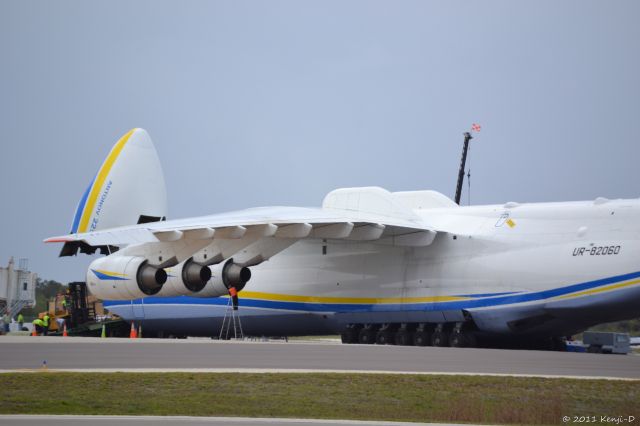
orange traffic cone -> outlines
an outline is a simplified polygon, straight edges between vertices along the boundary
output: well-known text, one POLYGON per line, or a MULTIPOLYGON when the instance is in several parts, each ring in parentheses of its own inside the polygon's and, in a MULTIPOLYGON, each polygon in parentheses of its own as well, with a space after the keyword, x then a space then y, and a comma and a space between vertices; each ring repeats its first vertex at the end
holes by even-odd
POLYGON ((32 329, 31 336, 37 336, 36 330, 35 327, 32 329))
POLYGON ((68 335, 66 323, 65 322, 63 329, 63 337, 68 337, 68 335))
POLYGON ((130 336, 131 339, 136 339, 137 337, 137 332, 134 324, 132 321, 131 325, 130 336))

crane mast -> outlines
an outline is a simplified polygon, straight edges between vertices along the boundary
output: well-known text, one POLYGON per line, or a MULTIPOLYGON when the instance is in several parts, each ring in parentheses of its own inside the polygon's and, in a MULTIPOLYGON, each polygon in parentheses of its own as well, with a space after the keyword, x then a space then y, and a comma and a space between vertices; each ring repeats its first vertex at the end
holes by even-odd
POLYGON ((455 196, 455 200, 456 204, 460 205, 460 200, 464 178, 466 161, 469 144, 470 140, 473 138, 469 132, 464 132, 464 141, 461 162, 459 170, 456 191, 455 196))

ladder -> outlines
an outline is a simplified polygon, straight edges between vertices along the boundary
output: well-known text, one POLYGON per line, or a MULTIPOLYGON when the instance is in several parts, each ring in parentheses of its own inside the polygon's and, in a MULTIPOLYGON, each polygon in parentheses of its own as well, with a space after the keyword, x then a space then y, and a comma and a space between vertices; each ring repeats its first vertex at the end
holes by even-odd
POLYGON ((219 340, 229 340, 230 338, 239 339, 243 339, 244 337, 240 317, 237 311, 237 306, 234 306, 232 297, 228 297, 228 302, 219 335, 219 340), (233 325, 233 336, 230 335, 231 329, 233 325))

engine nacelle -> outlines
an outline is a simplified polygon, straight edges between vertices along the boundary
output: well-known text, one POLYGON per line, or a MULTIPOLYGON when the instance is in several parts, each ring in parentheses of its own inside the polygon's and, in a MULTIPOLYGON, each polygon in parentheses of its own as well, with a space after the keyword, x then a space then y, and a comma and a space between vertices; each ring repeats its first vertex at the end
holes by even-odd
POLYGON ((210 267, 212 273, 211 278, 203 289, 193 295, 197 297, 217 297, 227 295, 230 287, 235 287, 237 291, 242 290, 251 277, 251 271, 246 267, 241 266, 235 263, 231 259, 223 264, 218 264, 210 267))
POLYGON ((157 293, 157 296, 170 297, 184 295, 191 295, 202 290, 210 279, 212 274, 211 270, 208 266, 202 265, 194 261, 191 258, 186 261, 167 269, 168 275, 167 281, 163 286, 160 292, 157 293))
POLYGON ((89 289, 97 298, 108 300, 126 300, 155 295, 159 293, 167 279, 167 273, 162 269, 149 265, 146 258, 137 256, 124 256, 116 254, 95 260, 91 263, 87 272, 86 281, 89 289))

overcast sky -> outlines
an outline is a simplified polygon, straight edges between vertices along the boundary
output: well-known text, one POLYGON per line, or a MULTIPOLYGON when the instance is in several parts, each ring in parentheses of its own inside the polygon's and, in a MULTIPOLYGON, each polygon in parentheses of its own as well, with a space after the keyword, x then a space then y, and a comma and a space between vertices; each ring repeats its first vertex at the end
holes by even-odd
POLYGON ((263 205, 319 206, 325 194, 336 187, 380 185, 392 191, 434 189, 453 197, 464 131, 475 121, 483 126, 471 147, 472 204, 639 197, 640 189, 636 171, 640 151, 637 132, 640 115, 640 2, 636 1, 441 1, 83 1, 0 1, 0 265, 12 256, 29 258, 31 269, 48 279, 64 281, 82 280, 91 257, 57 258, 60 246, 42 244, 43 237, 68 233, 77 202, 114 142, 132 127, 143 127, 149 131, 161 158, 168 189, 171 218, 185 217, 263 205))

